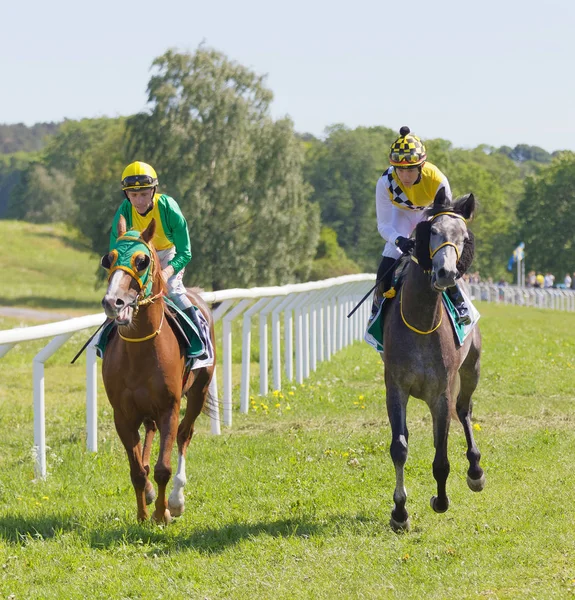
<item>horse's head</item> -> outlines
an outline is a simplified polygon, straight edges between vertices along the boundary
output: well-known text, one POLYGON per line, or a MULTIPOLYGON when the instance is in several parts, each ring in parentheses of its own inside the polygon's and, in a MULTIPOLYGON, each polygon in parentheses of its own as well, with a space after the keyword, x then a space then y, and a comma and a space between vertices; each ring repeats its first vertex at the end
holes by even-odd
POLYGON ((126 222, 122 215, 118 223, 116 244, 110 252, 102 257, 101 264, 108 272, 108 287, 102 302, 107 317, 114 319, 120 325, 127 325, 131 323, 135 309, 140 301, 151 295, 154 277, 157 273, 157 259, 154 249, 149 243, 155 232, 155 222, 153 218, 148 227, 141 234, 137 231, 126 231, 126 222))
POLYGON ((431 272, 431 283, 435 290, 442 291, 446 288, 454 285, 456 278, 464 273, 470 267, 474 252, 474 245, 473 234, 467 229, 467 224, 473 217, 475 210, 475 199, 472 193, 457 199, 452 206, 445 201, 444 195, 440 195, 434 205, 428 209, 428 219, 419 224, 416 229, 416 245, 415 254, 421 267, 431 272))

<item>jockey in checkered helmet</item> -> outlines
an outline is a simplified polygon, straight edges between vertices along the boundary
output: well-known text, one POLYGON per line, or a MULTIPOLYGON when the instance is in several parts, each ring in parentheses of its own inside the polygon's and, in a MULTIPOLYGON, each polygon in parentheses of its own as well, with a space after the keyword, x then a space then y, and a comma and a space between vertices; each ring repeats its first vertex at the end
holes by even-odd
MULTIPOLYGON (((448 179, 436 166, 427 161, 426 149, 420 138, 411 133, 410 127, 404 126, 400 129, 399 136, 392 144, 389 151, 389 166, 379 179, 376 186, 376 208, 378 231, 386 243, 382 254, 382 258, 376 279, 381 282, 379 291, 374 299, 374 311, 378 308, 382 295, 391 289, 393 281, 393 265, 402 254, 407 255, 413 250, 415 242, 411 235, 415 227, 424 217, 424 210, 433 203, 438 194, 442 194, 449 204, 452 199, 448 179)), ((452 301, 461 318, 460 322, 465 323, 469 317, 456 294, 457 288, 448 288, 453 294, 452 301)))

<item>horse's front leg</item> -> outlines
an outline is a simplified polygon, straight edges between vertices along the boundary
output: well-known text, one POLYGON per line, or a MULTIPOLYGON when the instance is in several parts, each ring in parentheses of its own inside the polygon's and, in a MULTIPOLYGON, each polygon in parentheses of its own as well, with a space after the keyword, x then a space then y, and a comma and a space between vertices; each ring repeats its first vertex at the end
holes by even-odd
POLYGON ((201 412, 206 400, 211 379, 211 371, 204 369, 198 372, 192 385, 186 395, 187 399, 186 411, 183 419, 178 428, 177 440, 178 448, 178 464, 177 471, 173 480, 173 488, 168 501, 169 510, 172 516, 179 516, 183 514, 185 506, 184 488, 187 482, 186 471, 186 452, 194 431, 194 425, 197 418, 201 412))
POLYGON ((386 383, 387 408, 388 416, 391 425, 392 437, 390 448, 391 457, 394 464, 396 477, 396 484, 393 496, 395 506, 391 513, 390 526, 396 531, 409 530, 410 524, 407 511, 405 507, 407 496, 404 480, 404 468, 408 454, 408 431, 406 421, 406 407, 409 394, 398 386, 386 383))
POLYGON ((433 510, 438 513, 446 512, 449 506, 449 501, 446 491, 446 483, 450 470, 450 466, 447 452, 450 421, 449 401, 446 394, 441 394, 433 406, 430 406, 433 420, 433 424, 435 455, 433 463, 433 474, 437 484, 437 496, 432 496, 430 503, 433 510))
POLYGON ((160 448, 157 462, 154 471, 154 476, 158 489, 154 512, 152 516, 155 521, 159 523, 169 523, 171 520, 171 515, 167 505, 166 489, 172 473, 171 462, 171 454, 178 424, 178 417, 180 401, 174 399, 172 407, 166 411, 164 413, 157 422, 158 427, 160 431, 160 448))
POLYGON ((137 503, 137 517, 139 521, 145 521, 148 517, 148 513, 145 500, 145 492, 147 481, 147 473, 142 460, 142 449, 138 430, 140 423, 134 422, 126 422, 123 416, 119 416, 115 411, 114 418, 117 432, 126 450, 130 466, 130 470, 131 480, 135 491, 137 503))

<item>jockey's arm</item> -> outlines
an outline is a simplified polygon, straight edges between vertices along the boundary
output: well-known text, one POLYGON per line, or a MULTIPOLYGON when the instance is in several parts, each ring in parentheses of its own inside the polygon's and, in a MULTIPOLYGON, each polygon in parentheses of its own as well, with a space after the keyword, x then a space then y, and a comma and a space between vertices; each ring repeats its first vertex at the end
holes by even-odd
POLYGON ((392 224, 392 216, 394 208, 390 198, 388 185, 386 177, 380 177, 376 186, 376 211, 378 232, 384 240, 394 243, 401 234, 395 230, 392 224))
POLYGON ((186 220, 182 213, 180 208, 176 201, 171 198, 167 198, 165 208, 165 212, 162 216, 171 240, 175 247, 176 252, 174 257, 169 263, 176 274, 185 267, 191 260, 191 248, 188 227, 186 220))

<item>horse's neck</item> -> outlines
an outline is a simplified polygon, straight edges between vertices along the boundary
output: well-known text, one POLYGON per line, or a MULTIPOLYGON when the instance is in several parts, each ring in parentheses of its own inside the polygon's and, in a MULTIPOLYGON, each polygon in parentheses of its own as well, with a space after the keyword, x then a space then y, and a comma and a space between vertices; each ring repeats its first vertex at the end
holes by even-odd
POLYGON ((403 315, 410 324, 419 329, 427 331, 436 325, 439 321, 441 314, 441 305, 442 301, 441 294, 432 289, 429 276, 417 264, 413 263, 408 267, 401 293, 401 302, 403 315))

